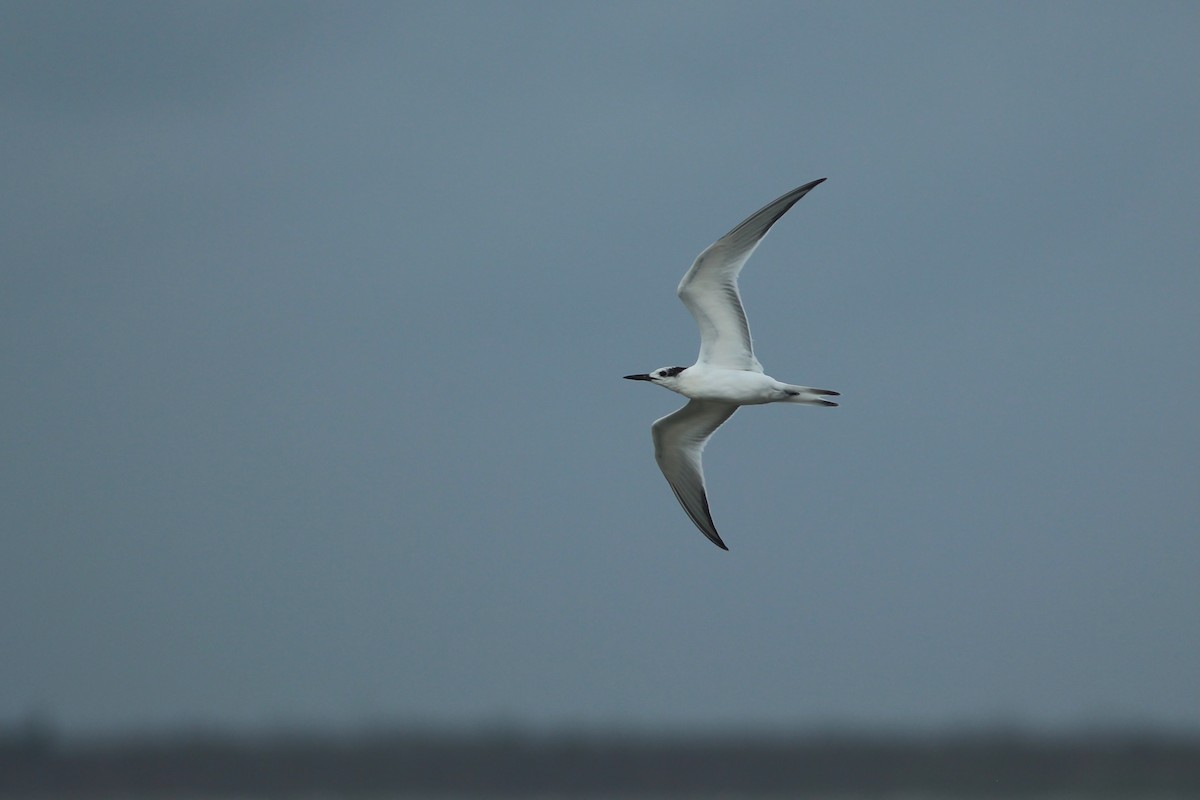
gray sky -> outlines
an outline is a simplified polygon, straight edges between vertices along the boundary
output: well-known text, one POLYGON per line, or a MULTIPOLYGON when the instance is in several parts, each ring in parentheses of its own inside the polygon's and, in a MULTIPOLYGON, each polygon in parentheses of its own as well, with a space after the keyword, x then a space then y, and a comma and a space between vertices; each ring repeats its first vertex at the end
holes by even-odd
POLYGON ((1193 3, 430 3, 38 3, 0 3, 0 375, 0 722, 39 712, 76 731, 200 722, 239 726, 379 722, 688 725, 1196 724, 1200 717, 1200 321, 1200 7, 1193 3), (673 288, 698 251, 768 200, 817 176, 830 178, 779 222, 742 275, 759 357, 776 378, 841 390, 841 408, 767 407, 742 411, 713 439, 705 457, 714 514, 731 552, 712 547, 681 512, 653 462, 648 424, 681 398, 619 376, 694 360, 698 333, 673 288))

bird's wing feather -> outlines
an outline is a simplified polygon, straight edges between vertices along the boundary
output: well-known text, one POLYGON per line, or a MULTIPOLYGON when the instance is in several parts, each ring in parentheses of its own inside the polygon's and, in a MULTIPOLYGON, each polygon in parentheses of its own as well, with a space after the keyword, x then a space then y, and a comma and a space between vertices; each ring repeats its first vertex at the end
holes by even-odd
POLYGON ((799 200, 826 179, 822 178, 790 191, 757 211, 701 253, 681 281, 677 290, 677 294, 696 320, 701 333, 701 347, 698 362, 723 368, 762 372, 761 364, 755 359, 747 318, 741 301, 737 280, 740 270, 773 224, 799 200))
POLYGON ((723 549, 728 549, 721 539, 712 519, 706 494, 701 456, 709 436, 737 410, 737 405, 709 401, 691 400, 688 404, 673 413, 655 421, 652 427, 656 461, 684 510, 701 532, 715 544, 723 549))

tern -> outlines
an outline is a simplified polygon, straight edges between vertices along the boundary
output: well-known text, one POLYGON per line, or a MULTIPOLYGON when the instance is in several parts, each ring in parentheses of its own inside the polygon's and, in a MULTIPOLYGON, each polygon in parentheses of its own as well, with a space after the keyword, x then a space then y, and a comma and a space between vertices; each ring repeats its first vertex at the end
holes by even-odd
POLYGON ((838 404, 824 398, 840 395, 835 391, 783 383, 765 374, 753 351, 752 340, 737 281, 740 271, 767 232, 794 204, 826 179, 822 178, 790 191, 758 210, 702 252, 681 280, 676 293, 699 325, 701 344, 698 359, 691 367, 663 367, 648 373, 628 375, 624 379, 650 382, 685 396, 690 401, 680 409, 653 422, 652 431, 656 461, 684 511, 700 531, 717 546, 728 551, 712 519, 702 467, 702 453, 710 436, 742 406, 780 402, 832 407, 838 404))

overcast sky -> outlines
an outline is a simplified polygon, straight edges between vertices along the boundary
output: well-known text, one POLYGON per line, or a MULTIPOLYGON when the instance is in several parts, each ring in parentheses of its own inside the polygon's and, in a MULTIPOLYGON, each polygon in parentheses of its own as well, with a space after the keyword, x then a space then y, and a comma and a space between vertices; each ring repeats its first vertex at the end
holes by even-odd
POLYGON ((203 723, 240 727, 380 723, 691 726, 1197 724, 1200 718, 1200 5, 1181 3, 64 3, 0 2, 0 723, 39 713, 73 732, 203 723), (842 391, 841 408, 746 408, 716 434, 705 456, 713 512, 730 553, 711 546, 682 513, 653 461, 649 425, 682 398, 620 376, 694 360, 699 337, 673 290, 698 251, 769 200, 816 177, 829 178, 777 223, 741 277, 759 357, 774 377, 842 391))

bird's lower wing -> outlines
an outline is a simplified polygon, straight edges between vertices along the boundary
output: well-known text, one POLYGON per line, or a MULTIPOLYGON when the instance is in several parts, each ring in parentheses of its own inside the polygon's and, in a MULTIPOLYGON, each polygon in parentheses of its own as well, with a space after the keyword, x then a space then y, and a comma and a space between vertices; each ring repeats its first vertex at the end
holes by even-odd
POLYGON ((718 547, 728 549, 718 533, 711 515, 707 498, 701 458, 704 447, 712 433, 738 409, 737 405, 708 401, 692 400, 676 412, 654 421, 652 428, 656 460, 680 504, 699 530, 718 547))
POLYGON ((737 281, 738 274, 761 240, 777 220, 824 179, 819 179, 786 193, 750 216, 700 254, 682 280, 677 289, 678 296, 696 320, 702 336, 699 362, 725 368, 761 372, 762 368, 754 355, 748 322, 740 297, 737 281))

